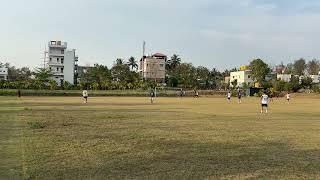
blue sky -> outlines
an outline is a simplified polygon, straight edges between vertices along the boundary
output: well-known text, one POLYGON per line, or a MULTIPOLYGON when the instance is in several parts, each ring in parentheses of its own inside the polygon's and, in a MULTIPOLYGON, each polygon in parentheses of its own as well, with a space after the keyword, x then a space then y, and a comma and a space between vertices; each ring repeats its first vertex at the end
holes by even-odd
POLYGON ((140 59, 143 39, 147 42, 147 53, 161 52, 171 56, 175 53, 180 55, 183 61, 212 68, 222 69, 236 67, 247 63, 254 58, 262 58, 270 64, 276 64, 282 61, 286 63, 302 57, 310 59, 319 57, 320 27, 320 1, 315 0, 166 0, 52 0, 12 0, 3 2, 0 7, 0 61, 8 61, 17 66, 26 66, 35 67, 41 64, 42 53, 48 40, 63 40, 68 42, 69 48, 76 48, 80 59, 79 64, 86 65, 100 63, 110 66, 117 57, 127 59, 130 55, 140 59))

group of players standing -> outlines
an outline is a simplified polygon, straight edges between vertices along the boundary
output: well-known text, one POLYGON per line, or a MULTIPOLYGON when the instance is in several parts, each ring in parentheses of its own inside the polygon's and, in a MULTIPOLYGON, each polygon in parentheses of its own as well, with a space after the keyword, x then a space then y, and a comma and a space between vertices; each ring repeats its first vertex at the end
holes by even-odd
MULTIPOLYGON (((265 109, 265 113, 268 113, 268 109, 269 99, 273 100, 272 99, 272 96, 268 96, 266 91, 264 91, 261 97, 261 112, 262 114, 265 109)), ((242 90, 239 88, 237 88, 237 93, 238 103, 241 104, 242 102, 241 97, 242 99, 242 90)), ((150 99, 151 103, 155 103, 154 102, 156 95, 155 91, 153 90, 151 90, 149 96, 150 94, 150 99)), ((87 103, 88 101, 88 91, 86 90, 85 89, 82 93, 84 99, 84 103, 87 103)), ((229 90, 227 94, 227 97, 229 104, 231 101, 232 94, 230 90, 229 90)), ((181 89, 180 92, 179 96, 182 97, 186 95, 186 92, 181 89)), ((289 103, 290 99, 290 95, 291 96, 289 92, 286 95, 286 99, 289 103)), ((197 90, 194 91, 194 96, 197 97, 199 97, 199 94, 197 90)), ((20 91, 19 93, 18 92, 20 98, 20 91)))
MULTIPOLYGON (((265 91, 264 91, 261 97, 261 113, 263 113, 265 109, 265 113, 268 113, 268 105, 270 100, 272 100, 272 95, 270 95, 270 98, 267 92, 265 91)), ((240 88, 237 88, 237 92, 238 102, 240 105, 242 102, 241 100, 242 96, 242 92, 240 88)), ((229 90, 227 94, 227 97, 229 104, 231 101, 232 94, 230 90, 229 90)), ((290 93, 289 91, 286 95, 286 99, 288 103, 289 102, 291 97, 290 93)))

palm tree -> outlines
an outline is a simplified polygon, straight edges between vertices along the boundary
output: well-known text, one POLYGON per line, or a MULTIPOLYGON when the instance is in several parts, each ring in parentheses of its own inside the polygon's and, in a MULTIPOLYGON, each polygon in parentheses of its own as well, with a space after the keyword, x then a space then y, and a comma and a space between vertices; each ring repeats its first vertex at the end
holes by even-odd
POLYGON ((134 57, 130 57, 128 60, 128 64, 131 68, 133 71, 134 68, 138 69, 138 65, 134 57))
POLYGON ((181 64, 181 57, 180 59, 179 55, 174 54, 171 58, 169 65, 170 64, 169 66, 171 70, 175 70, 177 67, 177 66, 181 64))
POLYGON ((123 65, 124 63, 123 59, 119 58, 116 60, 116 65, 123 65))

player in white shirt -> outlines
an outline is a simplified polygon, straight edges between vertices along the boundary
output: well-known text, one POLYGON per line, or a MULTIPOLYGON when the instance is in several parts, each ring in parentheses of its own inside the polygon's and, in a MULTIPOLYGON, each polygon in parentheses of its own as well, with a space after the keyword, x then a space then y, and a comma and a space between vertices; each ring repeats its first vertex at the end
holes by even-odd
POLYGON ((290 95, 289 91, 286 95, 286 98, 289 103, 290 100, 290 95))
POLYGON ((84 102, 85 103, 87 103, 88 95, 88 94, 87 90, 83 90, 82 94, 84 99, 85 99, 84 102))
POLYGON ((228 101, 230 104, 231 98, 231 92, 229 90, 227 94, 228 101))
POLYGON ((261 97, 261 112, 262 114, 265 107, 265 112, 268 113, 268 108, 269 98, 267 94, 265 92, 261 97))

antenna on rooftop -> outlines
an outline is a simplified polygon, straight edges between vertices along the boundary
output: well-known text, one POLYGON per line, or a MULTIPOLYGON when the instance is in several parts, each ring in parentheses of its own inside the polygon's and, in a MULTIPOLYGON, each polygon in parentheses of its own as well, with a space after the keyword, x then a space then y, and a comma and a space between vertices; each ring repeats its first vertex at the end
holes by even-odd
POLYGON ((143 41, 143 56, 142 57, 146 56, 145 55, 146 43, 147 42, 143 41))

